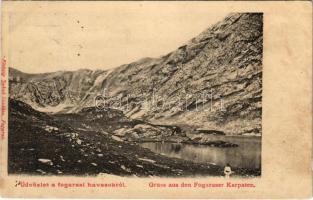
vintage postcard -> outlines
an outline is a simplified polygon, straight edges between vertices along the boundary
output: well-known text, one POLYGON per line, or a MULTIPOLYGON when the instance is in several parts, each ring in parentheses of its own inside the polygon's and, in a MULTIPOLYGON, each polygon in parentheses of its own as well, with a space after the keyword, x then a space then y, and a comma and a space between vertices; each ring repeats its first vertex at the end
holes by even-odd
POLYGON ((307 1, 245 2, 231 1, 219 2, 199 1, 3 1, 1 11, 1 148, 0 193, 2 197, 23 197, 122 198, 309 198, 312 194, 311 152, 312 148, 312 16, 311 3, 307 1))

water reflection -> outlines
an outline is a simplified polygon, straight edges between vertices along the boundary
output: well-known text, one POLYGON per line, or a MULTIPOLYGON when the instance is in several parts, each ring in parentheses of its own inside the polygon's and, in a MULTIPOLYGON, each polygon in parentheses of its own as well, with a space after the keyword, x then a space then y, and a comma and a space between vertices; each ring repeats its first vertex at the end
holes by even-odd
POLYGON ((157 153, 165 155, 170 157, 174 157, 201 163, 204 162, 214 163, 221 166, 225 166, 227 162, 232 166, 237 167, 259 169, 261 165, 261 138, 253 137, 226 137, 222 139, 228 142, 235 143, 239 145, 239 147, 231 148, 225 148, 211 147, 203 145, 193 145, 189 144, 169 143, 151 142, 139 144, 143 147, 148 148, 157 153))

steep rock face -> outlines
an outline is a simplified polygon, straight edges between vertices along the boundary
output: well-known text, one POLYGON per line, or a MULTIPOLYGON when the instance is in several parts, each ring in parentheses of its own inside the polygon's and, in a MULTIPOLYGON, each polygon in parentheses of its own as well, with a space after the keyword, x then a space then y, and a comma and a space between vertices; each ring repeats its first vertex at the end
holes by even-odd
POLYGON ((52 73, 36 74, 26 74, 10 67, 10 97, 12 98, 21 100, 31 105, 38 110, 49 112, 57 112, 61 111, 63 112, 77 105, 77 102, 84 100, 86 93, 93 85, 97 84, 98 78, 106 74, 106 71, 93 71, 84 69, 76 71, 61 71, 52 73))
POLYGON ((261 130, 262 71, 263 31, 263 15, 259 13, 239 13, 230 15, 220 22, 209 28, 176 50, 160 58, 145 58, 133 63, 121 66, 110 71, 99 71, 81 70, 74 72, 60 72, 38 75, 25 75, 24 81, 10 81, 10 97, 19 99, 28 103, 36 108, 43 109, 54 108, 50 111, 77 112, 84 107, 94 105, 96 96, 100 94, 105 95, 107 105, 122 110, 129 117, 148 120, 156 123, 171 124, 187 124, 193 127, 214 130, 220 130, 228 134, 245 134, 249 133, 260 134, 261 130))

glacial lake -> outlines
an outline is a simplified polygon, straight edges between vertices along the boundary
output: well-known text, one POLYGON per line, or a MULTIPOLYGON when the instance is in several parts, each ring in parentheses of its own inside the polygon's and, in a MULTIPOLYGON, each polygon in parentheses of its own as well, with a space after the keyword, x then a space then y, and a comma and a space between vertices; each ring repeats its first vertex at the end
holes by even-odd
POLYGON ((179 143, 159 142, 151 142, 141 143, 140 146, 147 148, 151 150, 156 153, 171 157, 179 158, 199 163, 212 163, 221 166, 225 166, 228 162, 231 166, 236 167, 254 169, 261 169, 261 137, 250 137, 238 136, 234 137, 230 136, 219 136, 219 139, 228 142, 234 143, 240 145, 237 147, 224 148, 205 146, 207 145, 199 145, 179 143))

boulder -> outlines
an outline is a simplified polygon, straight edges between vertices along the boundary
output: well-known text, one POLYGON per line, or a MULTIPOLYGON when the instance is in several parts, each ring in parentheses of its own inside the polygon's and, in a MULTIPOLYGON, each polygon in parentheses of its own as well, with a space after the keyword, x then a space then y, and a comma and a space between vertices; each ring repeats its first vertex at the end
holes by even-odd
POLYGON ((111 135, 112 139, 116 141, 122 142, 125 141, 120 138, 120 137, 112 135, 112 137, 111 135))
POLYGON ((39 158, 41 159, 38 159, 39 162, 47 165, 51 165, 52 167, 53 163, 50 159, 39 158))

